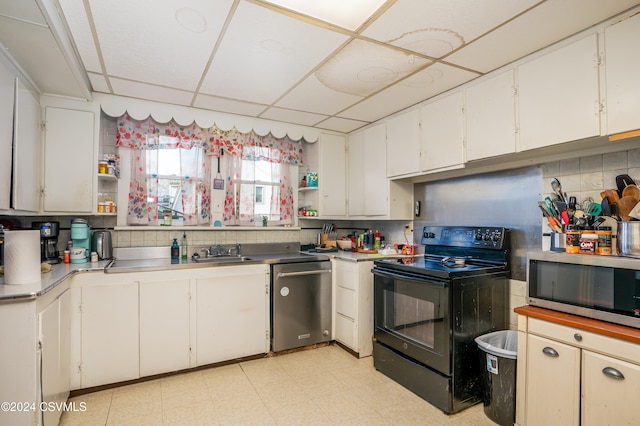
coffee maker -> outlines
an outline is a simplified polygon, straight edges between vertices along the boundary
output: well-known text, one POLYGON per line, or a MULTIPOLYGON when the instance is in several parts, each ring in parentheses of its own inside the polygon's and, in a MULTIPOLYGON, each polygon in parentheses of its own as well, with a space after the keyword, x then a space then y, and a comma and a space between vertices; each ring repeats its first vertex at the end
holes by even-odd
POLYGON ((57 247, 59 232, 59 222, 32 222, 32 229, 40 230, 41 263, 42 262, 53 264, 59 263, 59 252, 57 247))
POLYGON ((71 259, 71 263, 79 263, 88 262, 90 258, 91 238, 91 232, 87 220, 80 218, 76 218, 71 221, 71 225, 70 234, 73 248, 85 248, 85 255, 83 259, 71 259))

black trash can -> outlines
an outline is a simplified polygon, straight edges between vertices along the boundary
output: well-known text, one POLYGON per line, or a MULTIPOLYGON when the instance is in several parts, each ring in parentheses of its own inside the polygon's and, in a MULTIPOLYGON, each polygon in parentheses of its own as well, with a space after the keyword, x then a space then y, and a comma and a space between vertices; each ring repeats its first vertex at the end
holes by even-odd
POLYGON ((503 426, 512 426, 515 421, 516 369, 517 357, 517 331, 511 330, 502 330, 479 336, 475 340, 480 350, 481 368, 481 381, 484 409, 486 416, 496 423, 503 426))

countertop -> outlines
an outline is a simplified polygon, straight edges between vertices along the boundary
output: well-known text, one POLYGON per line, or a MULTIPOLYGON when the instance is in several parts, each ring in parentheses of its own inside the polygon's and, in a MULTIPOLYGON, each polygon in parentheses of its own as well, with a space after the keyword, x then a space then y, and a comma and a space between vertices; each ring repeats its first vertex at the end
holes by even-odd
POLYGON ((4 278, 0 276, 0 302, 5 302, 20 299, 32 299, 47 292, 73 274, 82 272, 97 271, 103 270, 107 265, 109 261, 100 261, 96 263, 79 263, 75 264, 67 263, 61 263, 52 265, 51 271, 41 274, 41 281, 29 284, 14 285, 4 284, 4 278))
POLYGON ((338 252, 318 253, 299 252, 287 253, 249 254, 250 260, 241 262, 219 263, 195 263, 191 259, 181 260, 177 263, 171 263, 171 258, 135 259, 130 260, 122 259, 116 260, 114 265, 106 269, 110 261, 105 260, 94 263, 67 264, 63 263, 52 265, 51 271, 41 275, 41 281, 32 284, 12 285, 4 284, 4 279, 0 277, 0 303, 21 300, 33 299, 47 292, 73 274, 83 272, 95 272, 118 273, 197 268, 238 265, 285 263, 289 261, 324 260, 331 258, 354 262, 371 261, 386 257, 406 257, 406 255, 396 254, 385 255, 362 253, 339 250, 338 252))
POLYGON ((527 306, 516 307, 514 310, 517 314, 539 319, 596 333, 623 340, 638 344, 640 344, 640 329, 615 324, 556 311, 543 308, 526 305, 527 306))

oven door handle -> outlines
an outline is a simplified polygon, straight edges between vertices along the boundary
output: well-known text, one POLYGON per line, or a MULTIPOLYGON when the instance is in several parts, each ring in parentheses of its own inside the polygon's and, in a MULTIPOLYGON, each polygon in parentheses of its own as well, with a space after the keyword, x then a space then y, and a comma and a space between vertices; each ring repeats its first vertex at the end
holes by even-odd
POLYGON ((418 282, 422 284, 426 283, 441 287, 447 287, 449 282, 445 281, 436 281, 431 277, 427 277, 416 274, 404 273, 397 273, 386 271, 379 270, 374 268, 372 271, 375 275, 393 279, 400 279, 410 281, 418 282))

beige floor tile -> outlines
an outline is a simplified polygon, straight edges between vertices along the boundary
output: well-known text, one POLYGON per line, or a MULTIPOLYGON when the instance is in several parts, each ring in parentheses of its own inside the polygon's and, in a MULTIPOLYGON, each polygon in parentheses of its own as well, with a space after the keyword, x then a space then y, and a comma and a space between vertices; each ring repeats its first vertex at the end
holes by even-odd
POLYGON ((341 419, 337 420, 334 424, 344 426, 391 426, 396 424, 385 420, 381 415, 376 412, 371 412, 367 414, 349 420, 341 419))
POLYGON ((296 382, 291 379, 286 379, 278 383, 256 388, 256 390, 265 405, 269 410, 298 404, 310 401, 309 395, 303 392, 296 382))
POLYGON ((217 417, 212 405, 210 402, 196 402, 191 404, 187 404, 162 410, 162 424, 169 426, 192 426, 219 425, 217 417))
POLYGON ((78 411, 71 411, 63 413, 60 420, 60 424, 65 426, 78 425, 84 425, 89 426, 106 424, 112 400, 113 389, 96 392, 75 397, 70 399, 78 409, 78 411))
POLYGON ((148 414, 162 410, 162 398, 161 385, 159 381, 151 381, 122 387, 114 389, 109 416, 125 413, 148 414))
POLYGON ((206 403, 211 401, 206 382, 204 378, 196 373, 192 373, 183 377, 171 377, 160 380, 161 387, 162 403, 163 410, 167 410, 177 408, 183 405, 190 405, 196 403, 206 403))
POLYGON ((367 403, 358 395, 346 390, 336 392, 314 396, 313 401, 320 409, 325 416, 332 422, 352 420, 358 417, 368 415, 373 411, 367 403))
POLYGON ((293 425, 297 426, 302 425, 324 425, 331 424, 331 420, 326 416, 314 402, 310 401, 302 402, 290 405, 284 405, 268 408, 277 425, 293 425))

